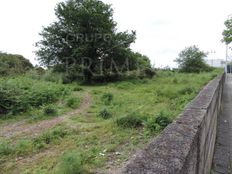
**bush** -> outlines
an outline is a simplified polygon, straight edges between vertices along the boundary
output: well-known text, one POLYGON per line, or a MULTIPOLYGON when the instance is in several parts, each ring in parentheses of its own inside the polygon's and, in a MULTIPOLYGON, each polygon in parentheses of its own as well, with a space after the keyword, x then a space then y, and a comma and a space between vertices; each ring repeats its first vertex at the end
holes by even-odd
POLYGON ((83 91, 83 88, 82 88, 78 86, 77 86, 73 88, 73 91, 83 91))
POLYGON ((0 76, 16 75, 25 73, 25 72, 30 70, 33 69, 33 66, 27 58, 26 60, 23 56, 19 55, 16 55, 4 53, 0 52, 0 76))
POLYGON ((112 115, 110 111, 109 111, 105 108, 103 109, 99 112, 99 116, 103 118, 104 119, 108 119, 112 117, 112 115))
POLYGON ((119 118, 116 121, 117 125, 123 128, 137 128, 142 126, 143 124, 142 125, 142 120, 143 119, 139 118, 139 116, 134 113, 130 114, 127 115, 127 116, 119 118))
POLYGON ((158 132, 162 129, 161 128, 159 124, 158 125, 155 119, 153 118, 149 119, 148 119, 145 124, 145 128, 147 132, 148 130, 148 132, 153 134, 158 132))
POLYGON ((110 105, 113 99, 113 94, 111 93, 106 93, 104 94, 103 94, 102 98, 101 98, 105 105, 110 105))
POLYGON ((78 108, 80 104, 80 99, 76 97, 71 97, 67 99, 67 101, 66 105, 71 108, 74 109, 78 108))
POLYGON ((72 153, 67 153, 63 155, 62 156, 57 166, 56 167, 56 173, 59 174, 84 174, 85 172, 83 168, 83 160, 82 156, 76 153, 70 152, 72 153))
POLYGON ((146 68, 144 71, 144 72, 146 76, 146 77, 151 78, 153 78, 154 77, 156 73, 154 69, 150 68, 146 68))
POLYGON ((56 107, 53 105, 48 105, 44 107, 43 110, 44 115, 49 116, 56 116, 58 112, 57 111, 56 107))
POLYGON ((172 119, 171 121, 170 116, 169 114, 162 111, 163 112, 161 112, 156 116, 154 122, 155 120, 155 123, 159 125, 161 129, 163 129, 171 123, 172 123, 172 119))
POLYGON ((16 78, 0 79, 0 114, 14 114, 27 111, 34 107, 40 107, 40 106, 56 102, 57 101, 62 97, 69 94, 70 90, 67 88, 61 85, 48 82, 33 80, 29 78, 21 77, 16 78))
POLYGON ((170 116, 170 114, 168 113, 166 113, 162 111, 163 112, 161 112, 155 117, 148 119, 145 123, 145 127, 146 131, 147 131, 152 134, 160 132, 160 130, 162 130, 172 122, 173 121, 169 118, 170 116))
POLYGON ((205 63, 204 58, 205 57, 208 55, 202 51, 196 46, 195 45, 190 47, 184 49, 184 50, 180 52, 179 56, 180 57, 176 59, 177 64, 178 63, 180 71, 182 72, 191 73, 199 73, 204 71, 208 72, 213 70, 214 69, 210 67, 205 63))
POLYGON ((186 87, 178 91, 179 94, 184 95, 189 95, 193 93, 194 92, 196 91, 192 88, 190 87, 186 87))

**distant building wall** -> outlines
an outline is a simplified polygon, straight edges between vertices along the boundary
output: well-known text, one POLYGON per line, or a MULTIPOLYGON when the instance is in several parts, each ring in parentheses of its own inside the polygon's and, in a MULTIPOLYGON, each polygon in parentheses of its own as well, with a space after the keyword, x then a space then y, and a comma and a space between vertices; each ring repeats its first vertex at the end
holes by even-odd
POLYGON ((206 64, 207 64, 212 67, 220 68, 224 68, 226 65, 226 61, 222 59, 207 59, 205 60, 206 64))

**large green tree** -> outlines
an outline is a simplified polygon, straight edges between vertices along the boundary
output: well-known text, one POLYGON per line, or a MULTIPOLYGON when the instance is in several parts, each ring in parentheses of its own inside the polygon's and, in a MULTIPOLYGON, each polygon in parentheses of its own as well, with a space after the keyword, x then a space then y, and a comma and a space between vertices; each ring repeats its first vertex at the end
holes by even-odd
POLYGON ((88 81, 92 79, 93 75, 98 74, 105 75, 111 73, 116 73, 135 69, 135 66, 126 66, 129 65, 138 63, 133 52, 131 51, 130 46, 136 39, 136 35, 135 31, 129 32, 128 31, 122 32, 117 32, 117 25, 113 18, 113 10, 110 5, 104 3, 98 0, 66 0, 68 1, 59 3, 55 9, 55 13, 58 20, 47 27, 45 27, 41 33, 42 40, 37 43, 38 49, 37 53, 39 61, 44 65, 49 66, 55 66, 57 70, 66 71, 74 79, 81 75, 88 81))
POLYGON ((177 64, 178 63, 180 71, 190 73, 198 73, 204 71, 208 71, 212 69, 205 63, 204 58, 205 56, 206 58, 207 54, 199 49, 196 45, 185 48, 183 51, 182 50, 179 54, 179 56, 176 60, 177 64))
POLYGON ((230 18, 226 20, 224 24, 225 24, 226 29, 224 30, 222 34, 223 34, 223 43, 224 41, 227 45, 231 43, 232 41, 232 17, 230 17, 230 18))

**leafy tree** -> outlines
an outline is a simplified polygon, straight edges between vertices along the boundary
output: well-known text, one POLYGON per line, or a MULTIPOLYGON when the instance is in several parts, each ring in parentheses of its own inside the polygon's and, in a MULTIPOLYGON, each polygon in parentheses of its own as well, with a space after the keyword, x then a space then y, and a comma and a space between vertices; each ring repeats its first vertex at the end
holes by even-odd
POLYGON ((232 17, 228 19, 227 19, 224 24, 225 24, 226 28, 223 32, 222 35, 223 33, 223 43, 224 41, 227 45, 231 43, 232 41, 232 17))
POLYGON ((210 71, 211 69, 205 62, 203 58, 207 56, 207 54, 202 51, 196 46, 192 46, 186 48, 182 51, 179 53, 179 57, 176 60, 177 64, 178 63, 180 71, 190 73, 198 73, 204 71, 210 71))
POLYGON ((139 58, 131 51, 130 46, 135 40, 136 36, 135 31, 129 32, 128 31, 122 32, 117 32, 116 23, 113 19, 113 10, 110 5, 106 4, 99 0, 67 0, 69 1, 59 3, 55 9, 55 13, 57 17, 57 21, 44 28, 42 32, 41 31, 42 40, 37 43, 38 49, 37 54, 39 62, 46 66, 55 66, 55 70, 60 71, 66 71, 69 79, 74 80, 82 76, 86 81, 90 81, 94 75, 98 74, 105 76, 112 73, 124 72, 128 70, 132 70, 138 67, 133 66, 127 66, 127 63, 134 65, 140 61, 144 62, 145 61, 144 57, 138 61, 139 58))
POLYGON ((33 66, 27 58, 26 60, 23 56, 19 55, 16 55, 4 53, 0 52, 0 72, 1 76, 12 75, 25 73, 27 71, 33 68, 33 66))

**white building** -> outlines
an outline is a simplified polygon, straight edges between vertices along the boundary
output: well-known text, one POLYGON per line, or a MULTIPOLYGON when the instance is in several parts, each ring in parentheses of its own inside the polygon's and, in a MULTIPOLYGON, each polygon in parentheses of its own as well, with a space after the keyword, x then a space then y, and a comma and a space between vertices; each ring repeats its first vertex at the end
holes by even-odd
POLYGON ((222 59, 205 59, 206 64, 207 64, 212 67, 220 68, 224 68, 226 65, 226 61, 222 59))

